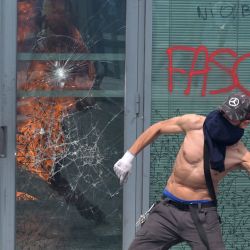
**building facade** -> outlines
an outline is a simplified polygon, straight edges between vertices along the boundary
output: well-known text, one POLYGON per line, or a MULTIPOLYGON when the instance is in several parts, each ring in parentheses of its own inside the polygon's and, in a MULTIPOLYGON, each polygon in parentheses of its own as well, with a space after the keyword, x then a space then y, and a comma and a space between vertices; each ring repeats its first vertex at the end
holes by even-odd
MULTIPOLYGON (((248 40, 250 19, 250 1, 218 1, 125 0, 2 0, 0 7, 1 16, 0 29, 1 90, 0 135, 0 250, 47 249, 65 249, 112 250, 127 249, 136 232, 136 222, 140 215, 147 210, 154 201, 159 199, 166 180, 170 173, 179 146, 183 137, 178 135, 162 136, 137 156, 128 182, 122 188, 113 171, 113 166, 142 131, 155 122, 186 113, 206 114, 217 107, 229 92, 240 91, 250 95, 249 74, 250 53, 248 40)), ((240 171, 231 174, 220 184, 219 209, 223 221, 222 228, 227 249, 249 249, 249 241, 249 178, 245 172, 240 171)), ((187 245, 181 244, 171 249, 190 249, 187 245)), ((245 130, 244 142, 248 145, 249 131, 245 130)))

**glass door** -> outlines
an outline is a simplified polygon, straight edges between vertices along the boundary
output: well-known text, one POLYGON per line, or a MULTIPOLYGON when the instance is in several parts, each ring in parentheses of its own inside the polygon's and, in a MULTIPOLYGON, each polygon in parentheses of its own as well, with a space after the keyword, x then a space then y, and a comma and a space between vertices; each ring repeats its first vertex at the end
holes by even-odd
POLYGON ((17 0, 18 13, 17 46, 17 97, 16 172, 16 249, 68 249, 85 249, 92 250, 103 249, 122 249, 122 193, 117 179, 113 172, 113 164, 123 152, 124 139, 124 117, 123 113, 124 101, 125 44, 126 0, 17 0))

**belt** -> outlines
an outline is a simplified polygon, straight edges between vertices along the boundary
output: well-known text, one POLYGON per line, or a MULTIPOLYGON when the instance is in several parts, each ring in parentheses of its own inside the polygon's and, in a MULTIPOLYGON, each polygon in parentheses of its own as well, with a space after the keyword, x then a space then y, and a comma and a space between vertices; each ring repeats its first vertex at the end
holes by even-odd
POLYGON ((190 210, 190 207, 195 208, 201 209, 203 208, 216 207, 215 203, 211 202, 205 203, 192 203, 188 204, 175 201, 165 198, 163 198, 163 203, 165 203, 170 204, 181 210, 187 211, 190 210))

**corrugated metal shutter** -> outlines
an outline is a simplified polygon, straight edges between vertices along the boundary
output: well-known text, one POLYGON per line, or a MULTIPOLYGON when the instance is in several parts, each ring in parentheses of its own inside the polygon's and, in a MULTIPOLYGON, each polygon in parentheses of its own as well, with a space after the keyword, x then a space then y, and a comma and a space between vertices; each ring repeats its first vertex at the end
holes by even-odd
MULTIPOLYGON (((193 0, 187 1, 181 0, 153 0, 153 23, 152 27, 153 35, 152 62, 152 123, 181 114, 188 113, 206 114, 218 106, 230 92, 238 92, 240 88, 236 87, 237 80, 240 87, 249 95, 250 85, 250 57, 246 54, 250 52, 250 34, 249 30, 250 22, 250 2, 242 1, 197 1, 193 0), (169 82, 169 57, 166 53, 167 49, 173 50, 177 46, 187 46, 180 50, 176 50, 173 54, 173 69, 182 69, 183 73, 174 72, 173 77, 173 89, 171 95, 168 88, 169 82), (207 70, 207 74, 201 75, 194 75, 191 80, 191 89, 184 94, 187 88, 188 76, 196 52, 197 58, 194 69, 207 70), (235 70, 234 79, 231 74, 233 65, 235 70), (205 75, 207 78, 207 85, 204 89, 205 75), (200 54, 196 49, 200 47, 200 54), (186 51, 192 47, 193 51, 186 51), (220 93, 213 92, 219 90, 220 93)), ((226 249, 250 249, 249 221, 250 211, 249 207, 250 199, 249 178, 245 172, 235 172, 227 176, 221 184, 219 198, 220 202, 219 209, 223 221, 222 228, 226 249)), ((151 202, 159 198, 166 180, 170 173, 177 151, 182 140, 182 136, 174 135, 159 137, 151 147, 151 164, 150 197, 151 202)), ((245 143, 249 146, 249 130, 246 130, 244 138, 245 143)), ((186 244, 171 248, 174 249, 190 249, 186 244)))

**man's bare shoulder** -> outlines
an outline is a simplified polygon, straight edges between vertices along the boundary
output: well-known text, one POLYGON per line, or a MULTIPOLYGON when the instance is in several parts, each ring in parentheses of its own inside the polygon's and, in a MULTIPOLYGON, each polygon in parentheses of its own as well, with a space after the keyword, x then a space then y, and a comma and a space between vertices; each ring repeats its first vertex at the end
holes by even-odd
POLYGON ((201 129, 203 125, 205 118, 205 117, 200 115, 194 114, 186 114, 184 115, 177 116, 166 120, 161 121, 157 123, 152 126, 153 127, 162 134, 169 133, 187 133, 188 131, 201 129))
POLYGON ((180 123, 184 130, 187 131, 194 130, 198 130, 202 128, 206 117, 201 115, 193 114, 186 114, 180 117, 180 123))
POLYGON ((247 148, 244 143, 241 140, 239 141, 235 144, 230 147, 229 145, 229 149, 237 150, 237 151, 242 158, 243 162, 244 161, 246 156, 248 160, 250 160, 249 157, 249 152, 247 148))
POLYGON ((232 166, 232 165, 238 168, 238 167, 242 168, 242 167, 247 170, 250 171, 250 153, 247 148, 242 141, 240 141, 235 144, 227 147, 226 158, 226 163, 229 163, 226 165, 232 166))

